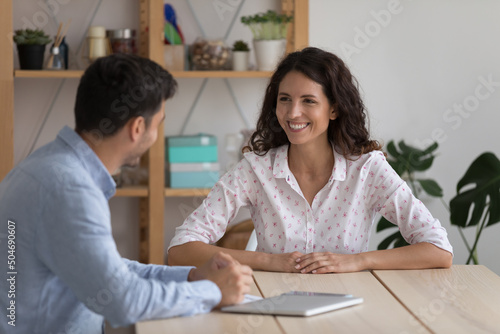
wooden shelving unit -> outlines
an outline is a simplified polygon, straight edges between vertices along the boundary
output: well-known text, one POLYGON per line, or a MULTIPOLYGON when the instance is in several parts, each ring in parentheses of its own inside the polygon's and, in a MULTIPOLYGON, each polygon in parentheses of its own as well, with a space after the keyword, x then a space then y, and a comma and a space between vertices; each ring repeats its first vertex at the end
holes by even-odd
POLYGON ((117 188, 117 190, 115 196, 118 197, 148 197, 149 194, 147 186, 126 186, 128 187, 117 188))
POLYGON ((13 42, 5 37, 13 35, 12 1, 2 1, 0 8, 0 35, 4 37, 0 41, 0 101, 2 101, 0 107, 0 179, 1 181, 12 168, 14 163, 14 80, 13 71, 14 61, 13 42))
MULTIPOLYGON (((149 176, 147 185, 126 187, 117 189, 116 197, 138 197, 140 204, 140 258, 141 262, 164 264, 164 248, 165 244, 164 235, 164 207, 165 197, 190 197, 205 196, 209 193, 209 189, 177 189, 165 188, 164 171, 165 158, 164 153, 164 135, 163 126, 159 127, 157 142, 152 146, 144 159, 144 163, 148 168, 149 176)), ((19 78, 53 78, 57 79, 72 78, 79 79, 84 71, 30 71, 14 69, 13 48, 15 46, 9 38, 1 38, 0 44, 0 181, 13 168, 14 160, 14 79, 19 78)), ((161 64, 164 56, 162 35, 163 27, 163 11, 157 9, 163 7, 164 0, 139 0, 140 6, 139 16, 140 22, 140 40, 139 53, 161 64)), ((294 22, 289 32, 287 48, 288 52, 308 46, 308 0, 281 0, 282 11, 294 15, 294 22)), ((172 71, 174 78, 266 78, 271 76, 272 72, 256 71, 235 72, 231 71, 172 71)), ((12 1, 3 1, 0 8, 0 36, 11 36, 13 30, 12 1)))
POLYGON ((83 75, 84 71, 82 70, 70 70, 60 71, 38 70, 14 70, 14 78, 79 78, 83 75))
POLYGON ((210 191, 210 189, 180 189, 166 188, 165 191, 165 197, 194 197, 207 196, 210 191))
MULTIPOLYGON (((266 78, 271 76, 273 72, 263 71, 246 71, 242 72, 228 71, 172 71, 171 74, 176 78, 266 78)), ((53 71, 41 70, 14 70, 14 78, 80 78, 85 71, 81 70, 53 71)))
MULTIPOLYGON (((181 189, 165 188, 164 193, 165 197, 203 197, 209 194, 210 188, 183 188, 181 189)), ((117 197, 148 197, 149 194, 147 186, 126 186, 128 187, 118 188, 115 195, 117 197)))

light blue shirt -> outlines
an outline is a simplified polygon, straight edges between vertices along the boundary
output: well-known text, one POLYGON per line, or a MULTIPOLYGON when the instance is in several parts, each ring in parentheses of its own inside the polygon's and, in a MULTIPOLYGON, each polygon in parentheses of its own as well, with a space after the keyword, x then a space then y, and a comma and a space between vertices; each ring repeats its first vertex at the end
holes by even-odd
POLYGON ((209 311, 221 301, 220 289, 211 281, 186 282, 191 267, 173 267, 157 265, 146 265, 125 259, 119 255, 112 235, 108 202, 115 192, 115 183, 98 157, 76 132, 65 126, 55 140, 33 153, 10 172, 0 184, 0 305, 0 333, 41 333, 45 334, 76 333, 103 333, 104 318, 113 326, 125 326, 143 320, 168 317, 192 315, 209 311))

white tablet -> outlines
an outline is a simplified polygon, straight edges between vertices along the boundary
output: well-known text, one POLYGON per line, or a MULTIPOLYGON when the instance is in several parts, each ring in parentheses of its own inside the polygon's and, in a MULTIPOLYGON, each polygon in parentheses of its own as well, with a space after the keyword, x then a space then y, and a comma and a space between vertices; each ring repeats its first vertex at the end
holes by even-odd
POLYGON ((359 304, 363 302, 363 298, 355 297, 351 295, 327 293, 320 293, 296 291, 292 291, 274 297, 266 298, 246 303, 223 307, 221 311, 225 312, 267 314, 274 315, 299 316, 310 316, 335 310, 359 304))

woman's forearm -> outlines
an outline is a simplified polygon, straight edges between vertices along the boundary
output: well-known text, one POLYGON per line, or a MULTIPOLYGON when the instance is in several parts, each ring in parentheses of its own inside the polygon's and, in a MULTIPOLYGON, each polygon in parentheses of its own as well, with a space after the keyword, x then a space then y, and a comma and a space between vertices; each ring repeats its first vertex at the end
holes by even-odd
POLYGON ((240 263, 250 266, 254 270, 281 272, 299 272, 295 269, 296 259, 304 254, 297 252, 278 254, 271 254, 260 252, 249 251, 229 249, 203 243, 199 241, 195 241, 172 247, 168 253, 168 265, 184 265, 199 266, 206 262, 217 252, 223 252, 228 254, 240 263))
POLYGON ((452 264, 452 254, 430 243, 423 242, 421 243, 415 244, 403 247, 385 250, 372 251, 358 254, 362 257, 362 263, 363 269, 415 269, 438 268, 449 268, 452 264))
POLYGON ((269 270, 266 268, 262 268, 266 266, 266 261, 265 259, 268 254, 257 252, 229 249, 216 246, 197 241, 189 242, 184 244, 172 247, 168 253, 168 265, 183 265, 200 266, 210 259, 214 254, 222 251, 223 252, 228 254, 242 264, 245 264, 256 270, 269 270))

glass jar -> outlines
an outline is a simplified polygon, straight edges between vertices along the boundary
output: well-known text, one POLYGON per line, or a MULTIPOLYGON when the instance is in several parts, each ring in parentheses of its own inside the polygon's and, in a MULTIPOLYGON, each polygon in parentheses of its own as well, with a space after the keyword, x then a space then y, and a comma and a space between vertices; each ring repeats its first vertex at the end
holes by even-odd
POLYGON ((116 29, 114 30, 107 30, 107 36, 110 41, 112 52, 115 53, 136 54, 137 52, 135 40, 135 30, 131 29, 116 29))
POLYGON ((229 63, 231 49, 221 40, 206 40, 202 38, 197 38, 194 43, 190 47, 190 62, 192 70, 224 70, 229 63))

